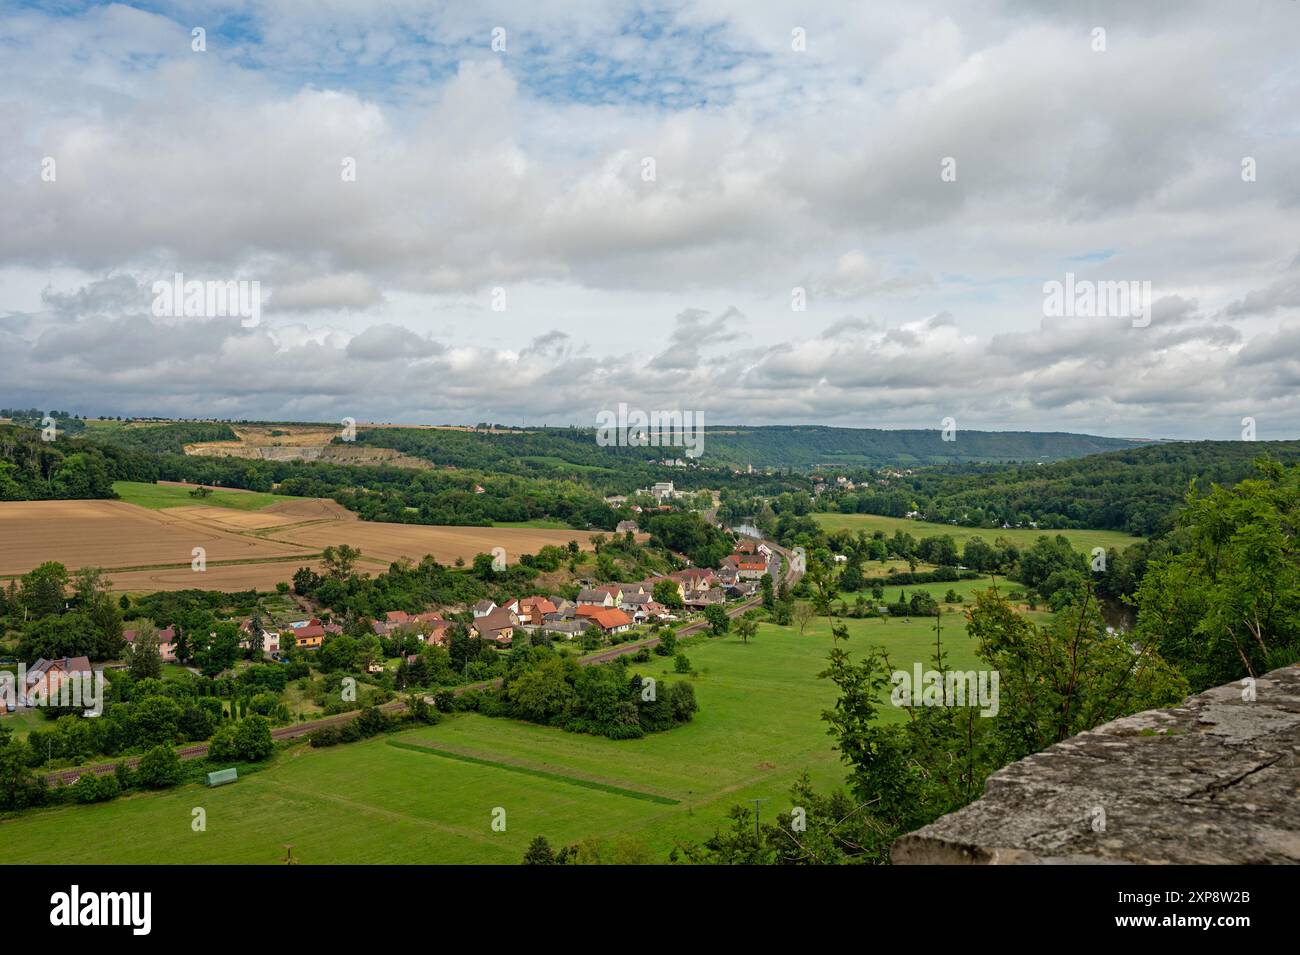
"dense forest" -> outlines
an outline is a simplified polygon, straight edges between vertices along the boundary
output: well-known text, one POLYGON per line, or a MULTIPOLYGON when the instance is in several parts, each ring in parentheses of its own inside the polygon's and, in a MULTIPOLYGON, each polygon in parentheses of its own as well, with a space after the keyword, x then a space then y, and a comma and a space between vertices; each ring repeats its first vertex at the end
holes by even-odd
MULTIPOLYGON (((698 463, 707 467, 805 469, 820 465, 863 466, 908 466, 947 463, 1058 460, 1135 446, 1133 441, 1063 433, 961 431, 957 440, 944 440, 939 430, 882 430, 802 426, 707 427, 698 463)), ((664 458, 686 458, 681 449, 668 447, 599 447, 592 429, 548 428, 498 434, 438 430, 369 429, 358 437, 360 441, 455 466, 504 470, 572 466, 625 470, 664 458)))
POLYGON ((851 490, 832 489, 819 498, 818 509, 848 513, 867 513, 901 517, 914 510, 927 520, 976 527, 1035 524, 1044 529, 1087 528, 1120 530, 1152 537, 1167 532, 1193 480, 1204 489, 1212 484, 1231 485, 1253 474, 1255 460, 1264 455, 1287 465, 1300 461, 1300 441, 1262 442, 1171 442, 1048 464, 1005 466, 978 465, 921 469, 904 476, 860 475, 871 484, 851 490))

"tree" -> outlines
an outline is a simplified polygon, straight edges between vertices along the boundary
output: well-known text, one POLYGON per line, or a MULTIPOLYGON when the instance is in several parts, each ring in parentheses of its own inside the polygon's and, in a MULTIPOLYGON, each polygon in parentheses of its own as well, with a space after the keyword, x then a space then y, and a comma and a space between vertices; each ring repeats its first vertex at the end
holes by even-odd
POLYGON ((806 627, 817 614, 816 608, 809 602, 804 601, 796 603, 793 612, 793 618, 798 625, 801 636, 805 634, 806 627))
POLYGON ((159 789, 173 786, 180 782, 183 772, 179 758, 171 745, 158 745, 146 753, 142 758, 137 769, 136 778, 141 785, 148 788, 159 789))
POLYGON ((61 613, 64 609, 65 593, 69 580, 68 573, 63 564, 56 562, 45 562, 21 577, 19 601, 29 617, 38 618, 61 613))
POLYGON ((704 614, 705 618, 709 624, 711 634, 715 636, 725 635, 730 630, 731 620, 723 606, 719 604, 713 604, 706 608, 704 614))
POLYGON ((322 553, 322 561, 328 576, 336 580, 343 580, 351 574, 355 566, 357 560, 361 555, 361 551, 347 544, 332 546, 327 546, 322 553))
POLYGON ((240 631, 236 624, 229 622, 221 622, 203 639, 198 641, 193 654, 194 660, 203 675, 212 678, 233 666, 239 656, 240 631))
POLYGON ((141 744, 173 744, 179 736, 179 728, 183 710, 175 700, 165 696, 149 696, 132 703, 130 713, 136 741, 141 744))
POLYGON ((263 658, 264 646, 263 632, 264 626, 260 612, 255 610, 250 619, 248 626, 249 658, 255 661, 259 661, 263 658))
POLYGON ((270 722, 265 716, 253 715, 241 721, 236 732, 235 741, 242 759, 249 762, 260 761, 270 755, 274 748, 270 722))
POLYGON ((756 635, 758 627, 756 621, 748 614, 746 614, 735 622, 734 631, 741 637, 742 643, 747 644, 750 638, 756 635))
POLYGON ((543 835, 538 835, 530 843, 525 853, 522 865, 556 865, 555 855, 547 839, 543 835))
POLYGON ((652 594, 655 601, 662 604, 670 609, 679 610, 683 608, 684 604, 678 584, 674 580, 664 579, 655 583, 652 594))
POLYGON ((157 634, 152 625, 145 624, 138 630, 131 653, 128 671, 133 680, 150 679, 160 679, 162 675, 162 663, 157 634))
POLYGON ((851 593, 861 590, 865 585, 859 561, 855 558, 850 558, 842 570, 838 586, 841 591, 851 593))
POLYGON ((1138 606, 1137 636, 1143 645, 1152 644, 1184 673, 1195 691, 1293 663, 1300 655, 1300 533, 1295 516, 1300 512, 1300 465, 1288 469, 1262 458, 1256 465, 1259 476, 1229 488, 1216 486, 1206 495, 1189 491, 1186 507, 1178 519, 1178 534, 1186 543, 1184 551, 1149 562, 1135 599, 1138 606))

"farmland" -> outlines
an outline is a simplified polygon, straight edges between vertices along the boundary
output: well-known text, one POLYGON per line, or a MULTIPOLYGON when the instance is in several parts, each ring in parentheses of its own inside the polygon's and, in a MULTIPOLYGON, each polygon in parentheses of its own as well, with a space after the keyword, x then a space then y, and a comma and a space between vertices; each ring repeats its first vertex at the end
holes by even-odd
MULTIPOLYGON (((75 857, 84 863, 270 863, 283 859, 285 843, 294 845, 294 858, 307 863, 425 862, 518 862, 530 838, 542 832, 555 845, 590 837, 633 840, 651 861, 664 861, 677 838, 702 839, 724 824, 727 808, 746 799, 765 798, 764 814, 788 809, 788 787, 802 769, 821 787, 839 785, 845 775, 819 714, 835 700, 835 686, 818 678, 831 644, 827 620, 818 618, 801 638, 796 629, 763 625, 750 645, 730 636, 686 648, 699 676, 693 678, 701 709, 691 724, 633 741, 616 741, 474 714, 456 714, 437 726, 406 730, 396 736, 316 751, 300 745, 281 755, 273 765, 230 786, 210 791, 191 786, 163 794, 135 795, 102 805, 59 808, 0 822, 0 837, 14 863, 39 863, 75 857), (493 833, 488 822, 495 807, 507 810, 507 831, 493 833), (207 832, 194 833, 190 825, 195 804, 207 811, 207 832)), ((850 650, 886 645, 897 669, 928 662, 935 638, 927 622, 849 620, 850 650)), ((974 660, 961 621, 945 621, 944 639, 952 667, 971 666, 974 660)), ((641 671, 671 681, 666 661, 656 658, 641 671)), ((886 707, 883 719, 906 719, 904 711, 886 707)))
POLYGON ((94 566, 117 569, 191 565, 193 547, 203 547, 209 562, 226 561, 261 562, 311 553, 301 545, 267 541, 223 531, 191 517, 178 517, 165 510, 153 510, 118 501, 41 501, 0 503, 0 577, 21 574, 46 561, 58 561, 71 568, 94 566))
POLYGON ((0 580, 20 575, 47 561, 58 561, 70 569, 93 565, 107 570, 116 590, 132 592, 200 588, 229 590, 272 589, 279 582, 289 580, 298 566, 319 567, 317 559, 326 546, 347 543, 362 550, 362 562, 375 570, 403 557, 418 561, 428 553, 447 565, 502 547, 509 563, 548 544, 563 545, 574 539, 584 546, 591 535, 573 530, 521 527, 434 526, 365 522, 331 500, 287 497, 222 488, 203 500, 190 497, 187 485, 156 485, 121 482, 115 485, 125 500, 0 502, 0 580), (201 575, 192 570, 193 548, 203 547, 207 567, 201 575))
POLYGON ((925 537, 950 535, 960 547, 970 537, 978 536, 990 542, 999 537, 1004 537, 1022 549, 1031 546, 1040 537, 1060 534, 1069 539, 1075 548, 1086 551, 1098 546, 1121 550, 1143 539, 1119 531, 1078 529, 1052 530, 1029 528, 976 528, 867 514, 815 513, 813 517, 825 531, 847 530, 854 533, 860 530, 870 535, 879 530, 889 536, 900 530, 918 539, 925 537))
POLYGON ((241 510, 258 510, 274 503, 277 499, 274 495, 237 489, 210 489, 206 497, 198 498, 191 496, 192 486, 172 483, 150 483, 118 481, 113 483, 113 489, 124 502, 152 509, 164 509, 193 506, 199 504, 210 507, 217 507, 241 510))

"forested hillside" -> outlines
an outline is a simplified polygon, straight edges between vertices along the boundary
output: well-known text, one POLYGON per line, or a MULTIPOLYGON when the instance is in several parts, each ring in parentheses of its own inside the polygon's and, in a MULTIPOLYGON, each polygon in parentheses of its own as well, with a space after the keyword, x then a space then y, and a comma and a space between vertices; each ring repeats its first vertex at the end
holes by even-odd
POLYGON ((706 456, 743 465, 808 468, 820 465, 910 466, 970 462, 1055 461, 1136 446, 1136 441, 1068 433, 957 431, 955 440, 944 441, 940 430, 876 430, 816 426, 710 428, 705 439, 706 456))
MULTIPOLYGON (((714 467, 770 467, 802 470, 819 465, 864 466, 908 466, 962 462, 1053 461, 1135 446, 1130 440, 1060 433, 960 431, 956 441, 944 441, 939 430, 874 430, 812 426, 732 427, 707 427, 698 464, 714 467)), ((666 458, 686 458, 683 449, 671 447, 599 447, 592 429, 555 428, 503 433, 377 428, 362 431, 359 441, 456 466, 509 470, 570 466, 625 469, 635 464, 666 458)))
POLYGON ((1254 474, 1254 460, 1265 456, 1286 464, 1300 462, 1300 441, 1268 442, 1205 442, 1169 443, 1106 453, 1052 464, 1011 466, 969 466, 928 469, 849 491, 831 490, 819 500, 819 508, 849 513, 869 513, 900 517, 917 510, 927 519, 966 526, 1027 525, 1032 521, 1045 529, 1074 528, 1114 529, 1152 537, 1168 530, 1193 481, 1207 491, 1210 484, 1232 485, 1254 474))
POLYGON ((120 449, 95 445, 82 439, 62 436, 53 441, 42 441, 40 430, 9 425, 0 427, 0 500, 86 499, 115 497, 111 485, 114 480, 153 480, 156 471, 148 462, 120 449))

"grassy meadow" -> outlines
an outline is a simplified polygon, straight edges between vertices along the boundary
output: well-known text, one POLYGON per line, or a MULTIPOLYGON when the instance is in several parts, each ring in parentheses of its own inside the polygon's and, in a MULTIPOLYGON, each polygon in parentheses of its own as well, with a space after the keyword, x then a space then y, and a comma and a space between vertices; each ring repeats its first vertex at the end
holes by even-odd
MULTIPOLYGON (((733 636, 687 645, 700 710, 691 724, 635 741, 615 741, 519 722, 458 713, 441 723, 359 743, 318 750, 300 744, 278 755, 272 765, 229 786, 211 790, 192 785, 158 794, 137 794, 101 805, 61 807, 0 821, 0 837, 13 863, 44 863, 75 859, 83 863, 275 863, 292 843, 294 858, 305 863, 517 863, 533 836, 544 833, 554 846, 590 837, 635 842, 648 861, 665 861, 677 839, 702 839, 726 824, 726 811, 736 803, 761 797, 764 814, 789 810, 790 783, 805 769, 821 788, 840 784, 845 774, 819 714, 835 702, 835 687, 819 677, 831 645, 829 620, 818 617, 801 637, 797 629, 764 624, 749 645, 733 636), (206 832, 191 830, 194 807, 206 810, 206 832), (506 831, 492 831, 492 812, 499 807, 506 811, 506 831)), ((847 621, 851 649, 885 645, 896 669, 929 662, 934 642, 933 619, 847 621)), ((953 668, 975 666, 960 614, 944 615, 944 642, 953 668)), ((670 659, 655 657, 637 670, 665 682, 675 680, 670 659)), ((886 707, 882 719, 905 720, 905 711, 886 707)))
POLYGON ((233 489, 214 489, 205 497, 191 497, 189 487, 135 482, 118 481, 113 483, 113 489, 124 502, 156 510, 201 505, 249 511, 259 510, 271 504, 287 498, 266 493, 233 489))
POLYGON ((949 535, 961 547, 969 537, 979 536, 989 543, 1002 536, 1022 549, 1032 546, 1039 536, 1063 535, 1079 550, 1089 551, 1096 546, 1121 550, 1143 539, 1120 531, 1079 529, 1059 530, 1024 528, 975 528, 924 521, 867 514, 813 513, 813 517, 821 527, 828 532, 845 529, 855 533, 860 529, 870 535, 881 530, 888 537, 901 530, 919 540, 925 537, 949 535))

